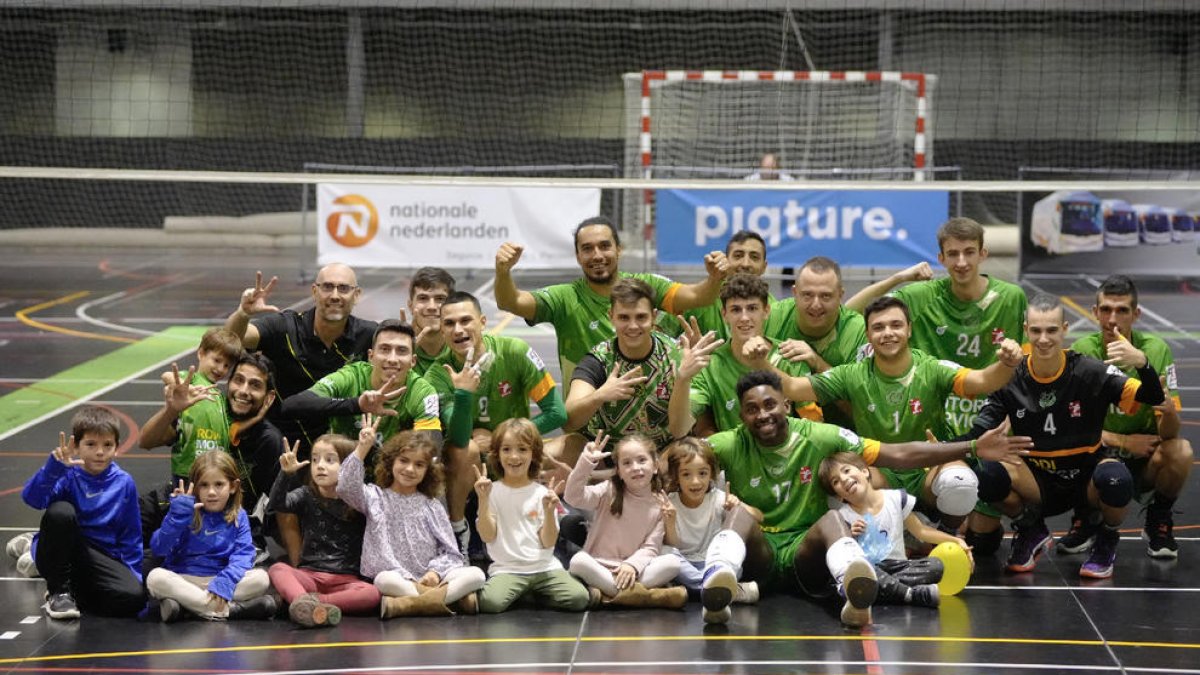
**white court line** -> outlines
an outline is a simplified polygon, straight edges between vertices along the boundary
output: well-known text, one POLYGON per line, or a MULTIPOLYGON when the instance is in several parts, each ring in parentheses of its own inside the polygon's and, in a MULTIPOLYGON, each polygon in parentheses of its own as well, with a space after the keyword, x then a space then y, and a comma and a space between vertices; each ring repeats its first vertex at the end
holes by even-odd
POLYGON ((30 615, 21 620, 20 623, 25 625, 32 624, 36 623, 41 620, 41 615, 30 615))
MULTIPOLYGON (((56 381, 71 384, 93 384, 107 382, 107 379, 91 378, 64 378, 56 381)), ((23 384, 31 384, 41 382, 48 378, 8 378, 0 377, 0 383, 23 384)), ((157 379, 135 379, 128 382, 130 384, 152 384, 161 385, 161 381, 157 379)))
POLYGON ((0 577, 0 582, 8 581, 27 582, 43 582, 42 578, 38 577, 29 578, 23 577, 0 577))
POLYGON ((153 335, 154 332, 125 326, 89 316, 86 311, 94 306, 100 305, 125 295, 125 291, 120 291, 82 304, 77 307, 75 311, 76 316, 88 324, 120 332, 131 333, 137 335, 146 336, 153 335))
POLYGON ((18 631, 6 631, 0 635, 0 640, 11 640, 20 635, 21 633, 18 631))
POLYGON ((1016 590, 1090 592, 1094 591, 1109 592, 1128 592, 1145 593, 1150 592, 1183 593, 1200 592, 1200 588, 1156 587, 1116 587, 1060 586, 977 585, 968 585, 966 589, 979 590, 999 590, 1012 591, 1016 590))

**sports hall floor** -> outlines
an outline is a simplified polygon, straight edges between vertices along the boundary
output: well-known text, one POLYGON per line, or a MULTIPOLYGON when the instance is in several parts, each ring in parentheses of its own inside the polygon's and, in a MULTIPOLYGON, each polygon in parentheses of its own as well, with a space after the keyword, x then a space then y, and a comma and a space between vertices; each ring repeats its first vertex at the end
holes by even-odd
MULTIPOLYGON (((505 615, 383 621, 349 617, 334 629, 302 631, 284 621, 162 624, 86 617, 72 622, 47 621, 40 611, 44 582, 17 577, 7 556, 0 564, 0 670, 19 673, 113 672, 118 673, 332 673, 701 672, 944 673, 1093 672, 1200 673, 1200 542, 1200 479, 1194 473, 1175 518, 1182 549, 1178 562, 1151 561, 1138 537, 1141 515, 1130 513, 1114 579, 1088 583, 1076 575, 1082 556, 1045 555, 1033 574, 1015 577, 1002 573, 1002 557, 980 559, 971 586, 938 609, 885 607, 875 609, 875 623, 865 632, 841 628, 835 609, 792 597, 768 597, 757 606, 735 606, 731 623, 719 629, 706 628, 695 605, 685 611, 595 611, 573 616, 519 609, 505 615)), ((36 527, 39 515, 20 499, 21 485, 45 459, 78 401, 89 400, 118 409, 127 425, 119 461, 142 484, 167 472, 167 452, 137 450, 134 434, 161 402, 156 377, 174 358, 185 365, 199 333, 182 327, 219 324, 259 268, 282 279, 274 300, 280 306, 301 305, 308 296, 295 253, 253 256, 227 251, 126 251, 6 251, 0 263, 0 514, 0 538, 36 527)), ((1183 393, 1186 433, 1194 445, 1200 442, 1200 302, 1187 286, 1142 284, 1143 328, 1162 332, 1175 351, 1183 393)), ((371 318, 394 316, 407 298, 406 275, 386 270, 359 270, 364 296, 356 313, 371 318)), ((489 325, 531 342, 553 364, 553 334, 496 314, 492 305, 489 325)), ((1081 308, 1090 306, 1092 284, 1084 280, 1035 282, 1081 308)), ((460 287, 490 299, 490 273, 460 276, 460 287)), ((1011 260, 994 268, 1009 279, 1016 269, 1011 260)), ((557 279, 526 277, 522 285, 534 287, 557 279)), ((1076 313, 1079 331, 1089 327, 1076 313)))

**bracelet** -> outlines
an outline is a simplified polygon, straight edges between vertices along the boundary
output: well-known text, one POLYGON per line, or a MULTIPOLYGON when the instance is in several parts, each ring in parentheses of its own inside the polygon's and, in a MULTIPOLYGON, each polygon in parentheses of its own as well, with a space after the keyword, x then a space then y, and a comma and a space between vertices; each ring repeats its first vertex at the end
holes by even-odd
POLYGON ((977 450, 977 440, 974 439, 969 442, 969 456, 974 459, 978 459, 977 450))

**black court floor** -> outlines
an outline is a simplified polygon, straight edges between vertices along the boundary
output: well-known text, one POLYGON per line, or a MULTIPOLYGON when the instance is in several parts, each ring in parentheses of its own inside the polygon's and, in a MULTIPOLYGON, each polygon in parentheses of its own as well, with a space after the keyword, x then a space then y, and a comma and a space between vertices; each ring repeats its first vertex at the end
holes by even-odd
MULTIPOLYGON (((1175 516, 1181 548, 1178 562, 1150 560, 1138 536, 1140 514, 1129 515, 1114 579, 1091 583, 1077 577, 1081 556, 1045 555, 1032 575, 1006 576, 999 558, 980 559, 970 586, 937 609, 880 607, 868 631, 842 629, 834 608, 787 596, 766 597, 758 606, 735 606, 731 623, 719 629, 706 628, 695 605, 684 611, 605 611, 571 615, 522 610, 496 616, 380 621, 373 618, 347 618, 335 629, 303 632, 284 622, 158 624, 90 617, 68 622, 48 621, 40 612, 44 582, 17 577, 12 561, 0 555, 0 670, 18 673, 110 672, 115 673, 511 673, 522 672, 637 673, 680 672, 743 673, 811 672, 832 673, 1200 672, 1200 564, 1198 479, 1193 475, 1175 516)), ((186 364, 198 334, 193 327, 220 324, 258 268, 281 277, 277 305, 300 305, 307 298, 295 255, 255 256, 218 252, 121 251, 5 253, 0 273, 0 538, 36 527, 39 514, 21 503, 20 487, 50 452, 76 404, 86 399, 119 410, 126 425, 120 462, 142 484, 168 471, 167 452, 136 449, 135 432, 161 402, 156 377, 173 359, 186 364)), ((1166 335, 1178 360, 1187 435, 1195 445, 1200 437, 1200 302, 1187 285, 1143 285, 1143 328, 1166 335)), ((406 274, 388 270, 359 270, 365 293, 356 313, 373 319, 396 315, 407 297, 406 274)), ((1084 313, 1095 285, 1084 279, 1025 284, 1066 297, 1078 332, 1090 330, 1084 313)), ((530 341, 549 363, 555 363, 552 333, 494 313, 488 325, 530 341)), ((490 274, 461 275, 460 287, 490 299, 490 274)), ((554 279, 526 277, 525 285, 540 285, 554 279)))

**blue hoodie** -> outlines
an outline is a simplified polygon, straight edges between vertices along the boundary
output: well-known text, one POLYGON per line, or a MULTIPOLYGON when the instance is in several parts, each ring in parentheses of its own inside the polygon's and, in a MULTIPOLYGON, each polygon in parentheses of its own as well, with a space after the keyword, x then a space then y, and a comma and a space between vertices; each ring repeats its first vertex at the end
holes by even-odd
MULTIPOLYGON (((59 501, 67 502, 75 508, 80 531, 88 543, 126 565, 138 579, 142 580, 142 532, 137 490, 133 478, 113 461, 100 475, 93 475, 78 467, 68 467, 51 455, 44 466, 28 480, 22 493, 23 500, 31 507, 42 510, 59 501)), ((35 560, 39 536, 35 536, 31 546, 35 560)))
POLYGON ((202 517, 201 527, 198 532, 192 530, 195 500, 191 494, 172 497, 170 507, 162 525, 151 537, 151 548, 154 554, 164 559, 163 568, 181 574, 213 578, 207 587, 208 591, 227 600, 232 600, 235 586, 253 566, 256 553, 251 534, 249 519, 244 509, 239 509, 235 525, 226 522, 224 511, 216 512, 201 511, 202 517))

